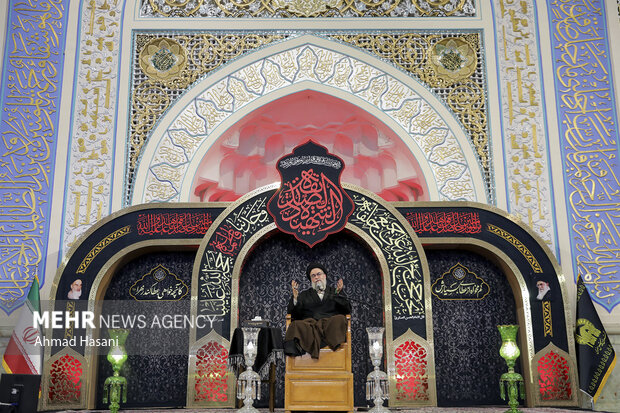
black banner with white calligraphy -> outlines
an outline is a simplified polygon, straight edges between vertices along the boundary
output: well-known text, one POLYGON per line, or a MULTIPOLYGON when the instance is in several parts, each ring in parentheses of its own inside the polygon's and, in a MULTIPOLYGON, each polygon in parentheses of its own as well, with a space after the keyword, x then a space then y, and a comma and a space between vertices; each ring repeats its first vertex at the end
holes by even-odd
POLYGON ((348 191, 355 204, 355 210, 348 221, 364 231, 377 245, 381 250, 386 260, 389 271, 391 291, 393 329, 393 337, 396 338, 410 329, 422 338, 427 338, 426 323, 426 309, 424 303, 424 291, 423 268, 419 250, 416 245, 417 238, 408 232, 406 226, 399 218, 398 213, 387 208, 381 203, 367 195, 354 191, 348 191))
POLYGON ((273 221, 271 217, 267 212, 267 200, 272 197, 275 190, 268 190, 243 201, 225 215, 222 220, 217 221, 208 239, 203 240, 204 250, 199 250, 200 258, 198 281, 198 302, 197 315, 208 317, 215 322, 208 328, 197 328, 197 338, 207 335, 212 328, 223 337, 231 337, 231 300, 233 271, 237 257, 250 238, 273 221))

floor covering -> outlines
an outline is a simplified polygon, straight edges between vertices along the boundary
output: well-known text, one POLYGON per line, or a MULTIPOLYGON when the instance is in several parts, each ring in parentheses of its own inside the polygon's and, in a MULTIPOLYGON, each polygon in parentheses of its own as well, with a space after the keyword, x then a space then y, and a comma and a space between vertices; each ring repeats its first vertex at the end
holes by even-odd
MULTIPOLYGON (((396 413, 483 413, 505 413, 508 407, 492 407, 486 406, 484 407, 428 407, 413 409, 409 408, 405 409, 393 408, 389 409, 396 413)), ((138 410, 136 409, 124 410, 122 409, 118 412, 129 413, 199 413, 235 413, 236 409, 142 409, 138 410)), ((519 410, 524 413, 573 413, 577 411, 593 411, 584 409, 570 408, 526 408, 520 407, 519 410)), ((107 410, 82 410, 81 412, 101 413, 108 412, 107 410)), ((269 413, 269 409, 258 409, 260 413, 269 413)), ((284 409, 275 409, 275 413, 284 413, 284 409)), ((64 413, 74 413, 79 411, 71 410, 65 410, 64 413)), ((366 412, 369 410, 364 408, 363 410, 356 410, 356 412, 366 412)))

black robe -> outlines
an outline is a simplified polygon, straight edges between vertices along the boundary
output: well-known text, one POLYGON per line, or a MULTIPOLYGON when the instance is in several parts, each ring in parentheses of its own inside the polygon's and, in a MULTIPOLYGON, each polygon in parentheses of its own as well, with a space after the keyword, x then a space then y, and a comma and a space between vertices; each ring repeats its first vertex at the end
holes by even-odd
POLYGON ((351 307, 347 297, 342 289, 338 294, 333 286, 327 286, 322 301, 319 297, 317 292, 312 288, 303 291, 298 294, 297 305, 294 305, 293 297, 291 297, 288 304, 287 311, 291 315, 293 320, 302 320, 308 318, 312 318, 318 320, 340 314, 346 315, 351 313, 351 307))
POLYGON ((343 291, 337 293, 334 287, 327 286, 322 301, 314 289, 303 290, 299 295, 295 306, 292 296, 286 309, 291 315, 293 320, 286 333, 284 346, 286 355, 293 356, 299 356, 306 352, 310 353, 312 358, 318 358, 320 347, 326 345, 335 350, 346 341, 346 332, 347 324, 344 315, 351 313, 351 306, 343 291))

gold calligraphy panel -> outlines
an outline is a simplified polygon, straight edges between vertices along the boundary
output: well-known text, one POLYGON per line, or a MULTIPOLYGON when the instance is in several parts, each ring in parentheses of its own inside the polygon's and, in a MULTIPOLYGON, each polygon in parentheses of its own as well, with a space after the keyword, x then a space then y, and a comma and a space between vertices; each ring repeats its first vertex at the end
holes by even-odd
POLYGON ((543 107, 541 69, 539 54, 535 6, 534 2, 502 0, 495 0, 496 9, 495 20, 497 29, 496 40, 498 55, 502 112, 504 118, 502 123, 505 153, 507 188, 509 199, 509 211, 528 224, 549 245, 553 247, 555 240, 555 226, 553 210, 551 203, 552 197, 545 122, 543 107))
POLYGON ((618 159, 618 113, 614 98, 613 80, 604 2, 597 0, 587 2, 571 0, 549 2, 549 24, 555 31, 551 37, 556 81, 558 124, 560 130, 562 155, 564 159, 564 179, 567 198, 572 250, 577 274, 581 275, 595 301, 610 311, 620 302, 620 282, 617 276, 620 266, 620 183, 618 159))
POLYGON ((46 254, 50 220, 51 193, 57 138, 64 55, 68 1, 50 0, 39 2, 28 2, 12 0, 2 9, 8 11, 6 39, 0 100, 2 104, 0 119, 0 243, 0 309, 10 315, 24 300, 46 254))
POLYGON ((78 237, 96 222, 109 213, 110 206, 113 162, 119 59, 120 30, 124 2, 120 0, 85 0, 83 4, 80 25, 78 64, 76 79, 73 117, 71 125, 71 149, 67 181, 67 198, 65 204, 65 225, 63 229, 63 255, 78 237))

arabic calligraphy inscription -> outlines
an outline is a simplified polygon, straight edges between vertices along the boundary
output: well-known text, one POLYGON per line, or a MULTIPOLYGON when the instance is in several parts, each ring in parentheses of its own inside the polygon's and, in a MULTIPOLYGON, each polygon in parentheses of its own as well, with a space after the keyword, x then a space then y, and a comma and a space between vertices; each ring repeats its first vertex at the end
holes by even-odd
POLYGON ((489 294, 490 288, 489 284, 466 267, 458 263, 436 280, 431 287, 432 294, 441 300, 481 300, 489 294))
POLYGON ((12 0, 2 8, 8 10, 6 45, 3 61, 3 78, 1 82, 0 147, 0 236, 0 309, 10 315, 25 299, 35 274, 44 274, 38 269, 47 250, 47 238, 50 222, 51 194, 55 148, 58 138, 57 128, 60 103, 68 4, 68 0, 24 1, 12 0))
POLYGON ((617 277, 620 267, 620 215, 617 210, 620 203, 620 181, 618 159, 618 121, 611 74, 612 70, 607 33, 604 1, 597 0, 587 1, 568 0, 564 1, 548 1, 550 26, 555 30, 551 38, 556 79, 558 123, 562 140, 561 147, 564 160, 564 179, 568 202, 572 250, 577 274, 582 276, 591 293, 593 299, 609 311, 620 302, 620 282, 617 277))
POLYGON ((392 304, 394 320, 424 319, 425 315, 422 268, 419 256, 412 238, 394 215, 384 207, 370 198, 357 193, 351 193, 352 198, 355 204, 355 210, 349 219, 350 223, 356 225, 366 232, 378 245, 383 252, 387 262, 390 274, 392 294, 392 304))

